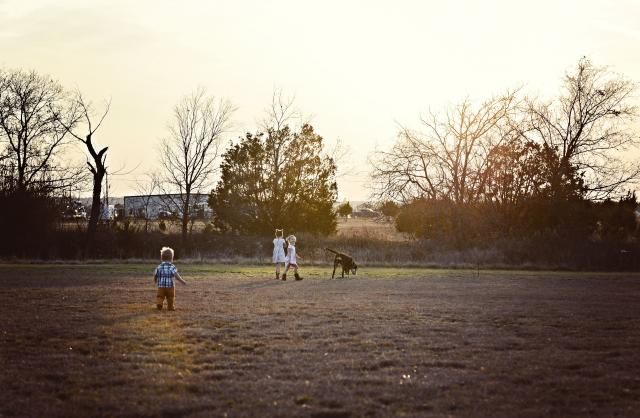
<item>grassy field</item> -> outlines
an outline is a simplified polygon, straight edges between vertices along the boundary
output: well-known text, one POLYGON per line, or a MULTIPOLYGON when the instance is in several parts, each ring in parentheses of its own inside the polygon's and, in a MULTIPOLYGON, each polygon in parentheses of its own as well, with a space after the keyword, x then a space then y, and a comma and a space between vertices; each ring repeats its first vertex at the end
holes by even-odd
POLYGON ((408 235, 396 231, 395 224, 391 221, 382 221, 364 218, 353 218, 349 219, 339 218, 338 221, 336 235, 343 238, 356 238, 382 240, 395 242, 408 240, 408 235))
POLYGON ((638 416, 640 412, 640 275, 374 268, 361 270, 356 278, 329 280, 331 269, 322 266, 303 270, 304 281, 274 281, 269 266, 186 265, 180 268, 189 285, 177 287, 176 312, 158 311, 153 307, 155 291, 151 275, 154 265, 16 265, 0 264, 0 416, 97 416, 299 416, 318 417, 407 416, 638 416))

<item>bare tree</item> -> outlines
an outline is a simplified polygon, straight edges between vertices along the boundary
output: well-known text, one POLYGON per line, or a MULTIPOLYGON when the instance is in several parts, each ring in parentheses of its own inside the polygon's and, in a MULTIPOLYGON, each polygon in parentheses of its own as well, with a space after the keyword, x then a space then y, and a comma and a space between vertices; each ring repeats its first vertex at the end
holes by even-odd
POLYGON ((389 151, 378 151, 371 162, 373 169, 372 178, 374 182, 375 193, 379 199, 389 198, 402 202, 406 202, 418 197, 435 198, 439 196, 442 188, 444 173, 436 167, 435 146, 405 129, 400 133, 397 141, 389 151))
POLYGON ((76 116, 61 85, 50 77, 40 75, 33 71, 14 70, 16 71, 0 71, 0 140, 5 146, 4 163, 12 172, 17 190, 26 190, 34 186, 44 187, 48 190, 65 189, 84 180, 77 168, 65 166, 55 158, 68 142, 66 125, 72 127, 76 122, 76 116))
POLYGON ((211 187, 212 177, 217 168, 215 164, 219 151, 220 142, 223 134, 228 128, 230 124, 230 118, 235 110, 229 101, 221 99, 216 101, 213 96, 207 96, 205 89, 200 89, 179 102, 174 109, 174 116, 173 121, 169 128, 169 136, 162 141, 160 158, 165 172, 165 180, 167 188, 177 192, 178 198, 176 203, 180 209, 183 245, 187 243, 188 228, 192 203, 191 198, 194 193, 199 193, 206 187, 211 187))
POLYGON ((342 178, 356 174, 356 168, 353 161, 353 152, 350 146, 344 142, 341 138, 337 138, 335 142, 327 151, 326 155, 334 161, 338 170, 335 178, 342 178))
POLYGON ((74 127, 66 123, 62 117, 59 117, 60 124, 75 138, 84 144, 91 160, 87 159, 87 165, 92 177, 92 205, 87 229, 88 251, 92 252, 97 227, 101 214, 101 204, 102 184, 107 173, 106 160, 106 153, 109 147, 102 147, 97 150, 93 142, 95 132, 100 128, 110 109, 110 102, 106 102, 104 111, 97 119, 97 123, 93 123, 91 119, 96 119, 95 113, 91 104, 84 99, 81 93, 77 92, 74 101, 74 105, 77 124, 82 126, 85 130, 86 134, 79 134, 74 132, 74 127))
POLYGON ((403 127, 396 143, 390 151, 377 152, 372 162, 374 169, 372 174, 378 198, 389 198, 400 201, 406 201, 419 197, 437 199, 447 199, 457 203, 471 203, 480 198, 484 185, 483 173, 487 163, 489 149, 507 139, 511 132, 510 119, 514 110, 516 93, 509 92, 504 95, 491 98, 480 105, 476 110, 468 100, 440 114, 431 112, 421 119, 425 132, 416 132, 403 127))
POLYGON ((265 110, 265 116, 260 124, 260 128, 264 131, 271 129, 278 131, 282 130, 287 126, 294 130, 298 128, 298 126, 291 126, 294 122, 301 125, 303 118, 301 112, 294 107, 295 100, 295 96, 285 96, 283 90, 276 87, 272 93, 272 97, 270 105, 265 110))
POLYGON ((148 231, 148 224, 151 216, 149 208, 153 197, 159 189, 160 183, 160 178, 158 174, 154 173, 147 173, 144 180, 136 183, 136 191, 142 198, 145 223, 144 229, 146 234, 148 231))
MULTIPOLYGON (((627 129, 628 124, 637 114, 637 108, 631 105, 632 96, 636 88, 635 84, 613 73, 606 67, 596 67, 586 58, 581 58, 574 72, 565 75, 564 92, 556 102, 544 103, 530 100, 528 108, 530 117, 530 132, 526 135, 536 142, 541 142, 558 151, 560 159, 558 166, 561 171, 573 167, 586 176, 586 185, 589 197, 597 199, 608 197, 626 183, 639 178, 640 167, 637 163, 631 164, 622 160, 623 152, 638 144, 638 137, 627 129)), ((566 173, 557 173, 560 182, 566 173)))

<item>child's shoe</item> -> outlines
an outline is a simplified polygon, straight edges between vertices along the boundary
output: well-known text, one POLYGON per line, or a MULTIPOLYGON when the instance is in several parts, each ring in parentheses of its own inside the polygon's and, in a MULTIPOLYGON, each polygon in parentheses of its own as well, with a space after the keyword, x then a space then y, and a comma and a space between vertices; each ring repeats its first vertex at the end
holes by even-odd
POLYGON ((282 274, 282 280, 285 281, 286 281, 286 274, 282 274))
POLYGON ((295 280, 297 280, 298 281, 303 279, 304 278, 300 277, 298 273, 296 273, 294 274, 295 280))
POLYGON ((276 278, 274 279, 279 280, 280 278, 280 273, 276 273, 276 278))

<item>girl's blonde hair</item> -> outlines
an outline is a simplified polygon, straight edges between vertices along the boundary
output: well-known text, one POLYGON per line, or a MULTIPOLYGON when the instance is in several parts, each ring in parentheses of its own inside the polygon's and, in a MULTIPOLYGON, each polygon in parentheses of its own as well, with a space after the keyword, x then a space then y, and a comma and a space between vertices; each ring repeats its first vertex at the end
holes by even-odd
POLYGON ((295 245, 296 241, 296 239, 295 235, 289 235, 286 239, 287 242, 293 245, 295 245))
POLYGON ((168 247, 162 247, 161 252, 161 260, 164 261, 173 261, 174 254, 174 250, 172 248, 168 247))

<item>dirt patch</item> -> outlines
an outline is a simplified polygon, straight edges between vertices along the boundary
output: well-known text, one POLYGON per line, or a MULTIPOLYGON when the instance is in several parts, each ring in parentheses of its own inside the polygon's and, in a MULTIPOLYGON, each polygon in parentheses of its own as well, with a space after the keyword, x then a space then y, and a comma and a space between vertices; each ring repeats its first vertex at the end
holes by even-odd
POLYGON ((190 285, 177 288, 177 312, 156 312, 153 307, 154 290, 149 266, 4 266, 0 266, 0 416, 295 416, 324 417, 399 416, 637 416, 640 410, 640 276, 501 272, 482 272, 478 279, 473 272, 426 270, 371 270, 349 280, 327 280, 326 270, 309 269, 303 282, 270 280, 271 270, 260 268, 190 266, 182 272, 190 285))

